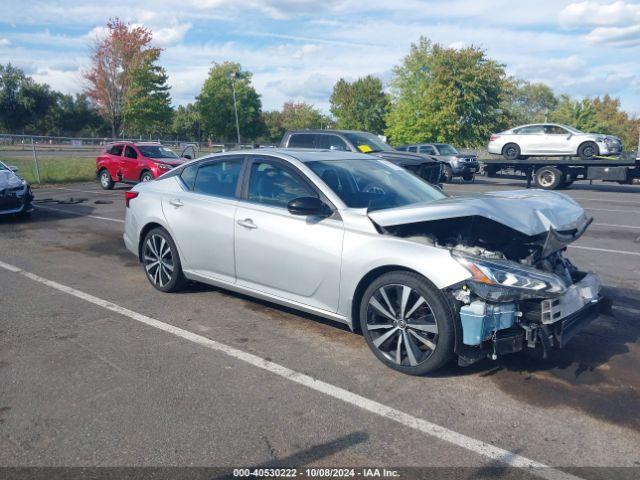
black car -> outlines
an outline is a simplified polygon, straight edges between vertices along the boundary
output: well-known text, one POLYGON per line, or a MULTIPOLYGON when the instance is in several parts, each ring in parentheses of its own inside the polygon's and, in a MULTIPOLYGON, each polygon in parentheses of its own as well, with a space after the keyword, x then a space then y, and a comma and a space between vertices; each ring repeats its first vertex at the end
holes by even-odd
POLYGON ((31 189, 28 183, 16 174, 18 168, 14 167, 9 167, 0 161, 0 215, 17 215, 28 216, 33 210, 32 200, 33 196, 31 189))
POLYGON ((455 177, 460 177, 465 181, 470 182, 474 180, 475 173, 479 171, 479 162, 477 156, 473 154, 460 154, 456 148, 449 144, 443 143, 420 143, 418 144, 413 144, 396 147, 396 150, 420 153, 431 155, 440 160, 446 163, 444 170, 445 181, 449 182, 455 177))
POLYGON ((382 158, 406 169, 419 176, 428 182, 436 185, 441 183, 443 176, 443 169, 444 163, 431 156, 415 153, 401 152, 394 149, 376 135, 367 132, 343 130, 301 130, 286 132, 279 147, 286 148, 305 148, 347 151, 370 154, 382 158))

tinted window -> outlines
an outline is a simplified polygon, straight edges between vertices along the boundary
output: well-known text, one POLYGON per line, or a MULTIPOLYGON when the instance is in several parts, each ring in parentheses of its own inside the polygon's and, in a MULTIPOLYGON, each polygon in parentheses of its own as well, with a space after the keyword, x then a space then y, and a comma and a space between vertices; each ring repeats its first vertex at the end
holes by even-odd
POLYGON ((242 160, 238 159, 236 160, 221 160, 214 163, 204 165, 199 168, 196 177, 193 190, 198 193, 228 198, 235 198, 235 193, 242 164, 242 160))
POLYGON ((299 148, 314 148, 315 135, 311 134, 291 134, 288 144, 288 147, 299 148))
POLYGON ((391 151, 393 150, 387 143, 377 136, 373 134, 365 132, 345 132, 344 135, 360 152, 367 153, 385 151, 391 151))
POLYGON ((423 153, 431 155, 436 155, 436 152, 434 147, 432 146, 420 146, 420 150, 419 148, 420 153, 423 153))
POLYGON ((545 129, 541 126, 527 126, 529 127, 524 127, 517 130, 515 133, 521 135, 528 135, 543 134, 545 129))
POLYGON ((123 146, 121 145, 115 145, 110 148, 109 153, 116 156, 121 156, 123 148, 123 146))
POLYGON ((130 146, 126 146, 125 151, 125 156, 128 158, 136 159, 137 158, 137 154, 134 148, 130 146))
POLYGON ((339 137, 335 135, 326 135, 322 134, 318 136, 318 141, 317 148, 326 149, 345 151, 347 150, 347 146, 345 142, 339 137))
POLYGON ((189 190, 193 190, 196 176, 199 166, 198 164, 193 164, 188 166, 183 169, 180 175, 181 180, 183 181, 189 190))
POLYGON ((408 148, 407 146, 407 151, 412 152, 417 152, 417 147, 415 146, 409 146, 408 148))
POLYGON ((317 193, 296 175, 274 164, 260 162, 252 164, 248 200, 264 204, 282 207, 286 208, 288 203, 295 198, 309 196, 318 197, 317 193))
POLYGON ((459 154, 459 153, 456 148, 455 149, 452 145, 446 144, 437 144, 437 147, 441 155, 455 155, 459 154))

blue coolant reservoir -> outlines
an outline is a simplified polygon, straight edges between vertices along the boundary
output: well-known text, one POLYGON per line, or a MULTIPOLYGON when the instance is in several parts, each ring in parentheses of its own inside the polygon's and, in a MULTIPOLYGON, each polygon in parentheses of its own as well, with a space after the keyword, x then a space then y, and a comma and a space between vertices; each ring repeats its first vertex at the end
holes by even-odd
POLYGON ((483 341, 490 338, 495 331, 511 327, 515 322, 517 315, 517 307, 515 303, 511 303, 489 304, 482 301, 475 301, 460 308, 460 317, 463 330, 463 343, 467 345, 478 345, 483 341))

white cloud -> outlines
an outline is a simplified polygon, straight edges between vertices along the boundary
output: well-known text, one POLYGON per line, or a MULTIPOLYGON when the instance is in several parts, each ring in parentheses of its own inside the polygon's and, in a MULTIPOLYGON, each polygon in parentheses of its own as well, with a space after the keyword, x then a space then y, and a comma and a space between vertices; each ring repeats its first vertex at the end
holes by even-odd
POLYGON ((640 45, 640 24, 624 27, 598 27, 591 31, 585 38, 588 41, 593 44, 601 44, 616 47, 632 47, 640 45))
POLYGON ((187 32, 191 29, 192 25, 191 23, 176 23, 175 25, 168 27, 164 27, 153 30, 153 42, 159 46, 164 47, 177 44, 183 41, 187 32))
POLYGON ((0 47, 3 46, 7 46, 11 45, 12 42, 9 39, 5 38, 0 38, 0 47))
POLYGON ((640 23, 640 5, 620 0, 610 3, 603 3, 590 0, 568 4, 560 13, 559 18, 561 25, 568 27, 612 26, 620 26, 640 23))

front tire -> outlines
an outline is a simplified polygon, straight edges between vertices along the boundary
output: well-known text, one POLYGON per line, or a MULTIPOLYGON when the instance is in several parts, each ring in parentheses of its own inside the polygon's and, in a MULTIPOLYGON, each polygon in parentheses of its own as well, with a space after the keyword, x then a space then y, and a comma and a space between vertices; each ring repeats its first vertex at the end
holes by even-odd
POLYGON ((509 161, 513 161, 517 160, 520 156, 521 151, 519 146, 514 143, 507 143, 503 148, 502 153, 504 158, 509 161))
POLYGON ((390 368, 411 375, 425 375, 442 367, 453 357, 454 339, 453 313, 442 293, 425 278, 417 273, 402 271, 385 273, 372 282, 363 295, 360 306, 360 325, 367 344, 377 358, 390 368))
POLYGON ((107 190, 112 190, 114 187, 114 183, 109 172, 106 168, 104 168, 98 173, 98 178, 101 188, 107 190))
POLYGON ((577 152, 579 157, 583 160, 590 160, 599 154, 599 150, 598 145, 594 142, 586 142, 581 144, 577 152))
POLYGON ((140 182, 144 183, 149 182, 154 180, 153 174, 149 171, 145 171, 141 174, 140 181, 140 182))
POLYGON ((462 175, 462 178, 463 182, 468 183, 473 183, 475 178, 475 174, 473 173, 466 173, 462 175))
POLYGON ((167 231, 163 228, 154 228, 148 232, 143 241, 142 248, 142 260, 147 278, 154 288, 163 292, 176 292, 186 287, 187 281, 182 271, 181 263, 176 245, 167 231))
POLYGON ((454 177, 452 168, 448 165, 445 165, 443 171, 444 182, 447 183, 451 183, 454 177))

